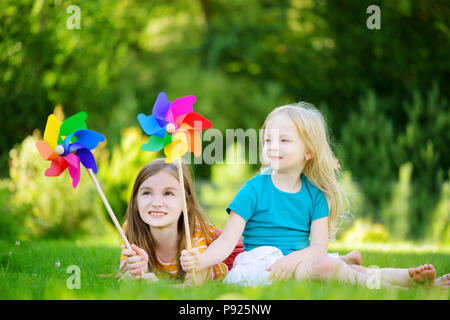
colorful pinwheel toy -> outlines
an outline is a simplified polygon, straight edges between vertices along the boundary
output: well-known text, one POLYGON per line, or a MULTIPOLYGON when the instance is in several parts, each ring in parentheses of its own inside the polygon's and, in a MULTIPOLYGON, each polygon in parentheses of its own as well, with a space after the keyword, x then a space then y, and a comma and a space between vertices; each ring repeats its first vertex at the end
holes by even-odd
MULTIPOLYGON (((191 95, 177 99, 171 102, 167 99, 167 95, 162 91, 158 96, 154 105, 151 115, 139 114, 137 118, 142 128, 146 134, 150 135, 149 141, 140 148, 144 150, 157 152, 164 148, 164 152, 166 156, 166 163, 171 163, 178 160, 178 172, 180 187, 182 193, 183 203, 183 211, 187 249, 191 249, 192 245, 190 236, 188 215, 185 193, 181 157, 188 151, 193 153, 196 157, 201 156, 201 139, 200 134, 202 130, 211 128, 212 124, 209 120, 197 113, 193 112, 193 105, 196 100, 195 96, 191 95)), ((197 282, 194 270, 193 277, 194 283, 197 282)))
POLYGON ((72 187, 76 188, 80 179, 80 163, 86 168, 119 233, 127 248, 131 250, 131 247, 101 188, 93 173, 97 173, 97 167, 95 159, 91 151, 97 147, 99 143, 105 141, 105 137, 100 133, 87 129, 86 121, 87 117, 86 112, 80 112, 72 116, 61 122, 57 119, 56 115, 52 114, 48 117, 44 133, 43 140, 36 142, 36 146, 43 159, 51 162, 50 168, 46 170, 45 176, 58 176, 68 168, 69 173, 72 179, 72 187))
POLYGON ((44 160, 51 161, 51 167, 45 171, 45 176, 58 176, 68 168, 69 173, 72 179, 72 187, 76 188, 80 179, 80 162, 88 169, 92 169, 95 174, 97 170, 96 162, 91 150, 97 147, 98 143, 104 141, 105 137, 101 134, 87 129, 86 123, 87 115, 85 112, 80 112, 72 116, 61 122, 57 119, 56 115, 51 114, 48 118, 44 133, 43 140, 37 142, 36 146, 44 160))
POLYGON ((193 105, 196 100, 194 95, 183 97, 175 100, 171 103, 163 91, 158 96, 153 108, 151 115, 139 114, 137 118, 142 128, 146 134, 150 135, 149 141, 141 147, 145 151, 159 151, 164 148, 167 163, 171 163, 180 158, 187 152, 193 152, 196 157, 201 156, 201 139, 200 134, 203 129, 208 129, 212 127, 212 123, 207 119, 201 115, 193 111, 193 105))

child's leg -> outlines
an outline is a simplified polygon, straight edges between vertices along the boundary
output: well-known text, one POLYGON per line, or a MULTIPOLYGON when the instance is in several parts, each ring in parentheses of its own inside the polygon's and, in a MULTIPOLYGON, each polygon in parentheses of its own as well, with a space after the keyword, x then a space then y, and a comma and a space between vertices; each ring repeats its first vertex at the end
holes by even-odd
MULTIPOLYGON (((379 274, 381 280, 389 283, 394 285, 407 287, 411 286, 412 282, 411 278, 409 276, 407 269, 393 268, 381 268, 379 269, 375 269, 379 274)), ((372 274, 370 270, 374 270, 363 266, 357 265, 349 265, 349 267, 361 273, 372 274)))
MULTIPOLYGON (((424 265, 414 268, 405 269, 401 268, 384 268, 376 269, 379 273, 382 280, 390 283, 396 285, 400 286, 409 287, 415 283, 422 284, 433 281, 436 275, 435 268, 431 265, 424 265)), ((368 273, 368 269, 362 266, 352 265, 351 268, 360 272, 368 273)))
POLYGON ((334 279, 354 283, 365 284, 369 278, 369 274, 365 272, 356 270, 356 267, 352 268, 345 263, 345 262, 325 256, 306 261, 298 265, 295 274, 295 280, 329 280, 334 279))
POLYGON ((429 264, 427 264, 414 268, 409 268, 407 271, 411 280, 416 283, 420 284, 424 284, 428 285, 433 284, 436 277, 436 271, 433 265, 429 264))
MULTIPOLYGON (((331 280, 333 279, 341 281, 348 282, 353 284, 368 285, 371 274, 367 272, 366 268, 359 266, 350 266, 340 260, 324 256, 301 263, 297 268, 295 274, 295 280, 331 280)), ((384 287, 397 287, 384 280, 380 276, 380 285, 384 287)))
MULTIPOLYGON (((349 266, 342 261, 325 256, 299 264, 296 270, 295 275, 296 280, 303 280, 307 279, 318 280, 329 280, 334 279, 349 282, 355 284, 367 285, 372 273, 369 273, 367 268, 355 265, 349 266)), ((415 283, 420 284, 433 281, 436 275, 433 265, 425 265, 414 268, 407 269, 393 268, 387 268, 377 269, 380 273, 380 285, 387 287, 396 287, 401 286, 408 287, 415 283)))

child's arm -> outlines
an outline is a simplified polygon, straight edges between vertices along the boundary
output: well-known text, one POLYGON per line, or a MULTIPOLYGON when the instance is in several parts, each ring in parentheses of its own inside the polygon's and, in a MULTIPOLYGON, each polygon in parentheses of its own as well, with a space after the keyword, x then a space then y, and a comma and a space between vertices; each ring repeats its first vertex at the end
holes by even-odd
POLYGON ((312 221, 310 229, 310 235, 311 239, 310 242, 310 246, 304 249, 291 253, 296 259, 299 263, 309 260, 316 257, 326 255, 328 251, 328 217, 325 217, 312 221))
POLYGON ((280 259, 266 269, 266 270, 271 272, 269 278, 269 282, 272 278, 279 279, 285 279, 293 275, 298 265, 303 262, 317 257, 326 255, 328 250, 328 217, 317 219, 311 222, 310 236, 311 236, 310 246, 304 249, 293 252, 280 259))
POLYGON ((211 243, 205 251, 200 254, 198 249, 184 250, 181 253, 181 264, 184 271, 189 272, 194 269, 201 270, 221 262, 229 256, 235 247, 243 232, 246 223, 244 219, 232 210, 226 225, 221 235, 216 240, 211 243))

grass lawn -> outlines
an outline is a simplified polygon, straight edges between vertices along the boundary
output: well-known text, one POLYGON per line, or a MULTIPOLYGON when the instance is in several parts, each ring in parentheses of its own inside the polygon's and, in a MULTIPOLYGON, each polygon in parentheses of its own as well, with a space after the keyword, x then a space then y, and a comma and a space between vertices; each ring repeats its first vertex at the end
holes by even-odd
MULTIPOLYGON (((172 281, 164 280, 154 283, 133 282, 129 283, 119 283, 112 278, 100 278, 98 274, 108 274, 116 271, 121 249, 107 241, 94 242, 90 241, 24 241, 18 245, 13 241, 0 240, 0 299, 207 299, 378 299, 449 299, 449 291, 438 288, 427 289, 415 287, 408 290, 390 289, 372 289, 334 282, 329 283, 307 282, 274 282, 267 291, 267 287, 250 288, 233 285, 224 285, 217 281, 191 288, 185 288, 174 286, 172 281), (66 272, 70 265, 79 266, 81 273, 80 289, 69 289, 66 282, 74 274, 66 272)), ((331 244, 330 252, 345 253, 358 248, 363 254, 363 266, 375 265, 381 267, 394 267, 405 268, 426 263, 433 263, 439 276, 450 272, 450 249, 409 245, 405 244, 395 245, 383 245, 347 246, 340 244, 331 244)))

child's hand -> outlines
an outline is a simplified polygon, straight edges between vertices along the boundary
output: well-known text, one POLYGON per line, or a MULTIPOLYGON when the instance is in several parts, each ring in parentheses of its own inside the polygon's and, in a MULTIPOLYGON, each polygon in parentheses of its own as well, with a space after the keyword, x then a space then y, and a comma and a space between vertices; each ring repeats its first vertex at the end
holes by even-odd
POLYGON ((133 250, 125 249, 121 253, 126 256, 124 269, 134 275, 140 275, 148 271, 148 262, 149 258, 147 253, 142 249, 133 244, 132 243, 131 248, 133 250))
POLYGON ((285 280, 293 276, 297 266, 297 261, 294 256, 288 255, 281 258, 274 263, 265 270, 270 272, 270 274, 268 280, 271 281, 272 279, 281 280, 285 280))
POLYGON ((192 274, 191 272, 187 272, 185 276, 185 280, 184 284, 188 286, 192 286, 193 284, 193 279, 192 274))
POLYGON ((193 269, 200 270, 201 268, 201 264, 200 253, 198 249, 196 248, 192 248, 194 249, 186 250, 182 250, 180 259, 181 265, 183 270, 187 273, 193 270, 193 269))
POLYGON ((158 281, 158 279, 154 273, 144 273, 140 275, 138 275, 134 278, 137 280, 141 280, 139 279, 145 280, 149 282, 154 282, 158 281))
POLYGON ((207 277, 207 273, 208 269, 202 269, 204 270, 197 272, 197 270, 195 276, 195 280, 194 282, 194 278, 191 272, 186 273, 185 278, 185 282, 184 284, 188 286, 196 285, 200 285, 205 281, 207 277))
POLYGON ((135 276, 130 274, 128 271, 124 273, 123 273, 119 276, 118 281, 122 281, 126 282, 135 281, 135 276))

